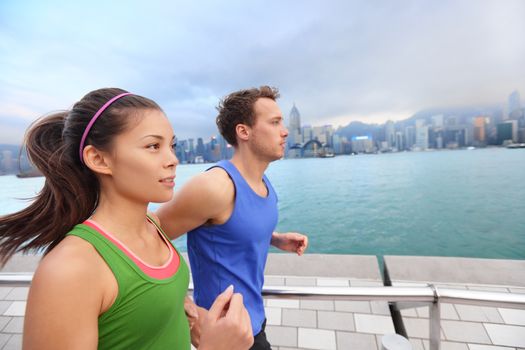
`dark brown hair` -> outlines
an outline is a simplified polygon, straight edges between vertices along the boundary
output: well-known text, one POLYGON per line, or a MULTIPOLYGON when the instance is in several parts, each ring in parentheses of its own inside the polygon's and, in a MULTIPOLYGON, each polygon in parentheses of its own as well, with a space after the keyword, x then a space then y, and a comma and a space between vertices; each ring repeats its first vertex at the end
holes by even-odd
POLYGON ((219 113, 215 120, 219 131, 226 141, 233 146, 237 146, 236 129, 237 124, 245 124, 249 126, 253 126, 255 122, 254 103, 260 98, 269 98, 275 101, 280 96, 277 88, 266 86, 262 86, 259 88, 254 88, 237 91, 228 95, 220 101, 217 109, 219 113))
MULTIPOLYGON (((80 162, 79 155, 80 140, 87 125, 96 112, 110 99, 127 91, 115 88, 105 88, 90 92, 74 105, 70 111, 63 111, 44 116, 32 124, 26 133, 24 143, 30 160, 42 173, 45 177, 44 187, 28 207, 18 212, 0 217, 0 264, 4 265, 15 252, 43 251, 48 252, 64 238, 67 232, 90 216, 98 205, 100 186, 97 178, 91 170, 80 162)), ((138 111, 151 109, 162 110, 154 101, 137 95, 127 95, 113 102, 101 115, 94 124, 87 137, 84 145, 92 145, 101 150, 109 150, 115 136, 125 131, 131 121, 136 121, 139 116, 138 111)))

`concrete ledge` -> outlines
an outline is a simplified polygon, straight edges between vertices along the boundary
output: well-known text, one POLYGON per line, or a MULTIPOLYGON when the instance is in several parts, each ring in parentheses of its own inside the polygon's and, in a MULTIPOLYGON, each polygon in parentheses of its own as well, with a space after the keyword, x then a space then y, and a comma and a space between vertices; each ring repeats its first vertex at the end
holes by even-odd
POLYGON ((338 277, 360 279, 376 280, 381 281, 382 279, 377 259, 375 256, 357 255, 316 254, 306 254, 302 256, 298 256, 294 254, 283 254, 273 253, 269 255, 266 267, 265 274, 270 275, 305 276, 330 277, 338 277))
POLYGON ((0 272, 33 272, 35 271, 42 256, 43 255, 31 255, 15 254, 7 263, 4 267, 0 269, 0 272))
MULTIPOLYGON (((299 276, 332 277, 337 277, 373 280, 382 281, 381 276, 376 256, 354 255, 316 254, 307 254, 300 257, 294 254, 286 254, 272 253, 269 254, 265 272, 266 275, 299 276)), ((1 272, 34 272, 42 256, 40 255, 29 255, 15 254, 0 271, 1 272)), ((186 262, 190 262, 186 252, 181 253, 186 262)))
MULTIPOLYGON (((319 277, 336 277, 352 279, 361 279, 378 281, 382 281, 379 265, 375 256, 355 255, 317 254, 306 254, 302 256, 298 256, 290 253, 269 253, 264 275, 278 276, 319 277)), ((189 264, 188 254, 185 252, 181 254, 189 264)))
POLYGON ((482 259, 476 258, 440 257, 406 256, 384 256, 385 271, 391 281, 407 281, 471 284, 489 284, 511 286, 525 286, 525 260, 482 259))

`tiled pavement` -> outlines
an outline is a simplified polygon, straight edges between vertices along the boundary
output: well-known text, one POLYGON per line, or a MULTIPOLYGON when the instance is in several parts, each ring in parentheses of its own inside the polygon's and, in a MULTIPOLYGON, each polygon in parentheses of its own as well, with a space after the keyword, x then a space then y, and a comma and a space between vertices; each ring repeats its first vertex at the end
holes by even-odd
MULTIPOLYGON (((388 306, 386 302, 348 301, 336 300, 287 299, 265 299, 265 305, 267 320, 267 335, 274 349, 282 350, 295 349, 381 349, 380 337, 384 334, 395 333, 393 323, 388 306)), ((266 284, 274 286, 294 285, 331 287, 354 286, 382 286, 382 282, 375 280, 362 280, 343 278, 323 278, 288 276, 266 276, 266 284)))
MULTIPOLYGON (((502 350, 525 349, 525 310, 503 308, 455 304, 441 303, 441 328, 442 350, 502 350)), ((429 328, 429 307, 423 307, 401 310, 404 325, 414 350, 428 350, 429 328)), ((436 287, 471 290, 504 292, 525 293, 525 288, 503 286, 485 285, 436 284, 436 287)), ((425 284, 409 282, 394 282, 392 286, 420 286, 425 284)))
MULTIPOLYGON (((381 336, 395 331, 387 302, 347 301, 337 300, 287 299, 267 298, 265 304, 267 319, 267 335, 275 350, 324 349, 377 349, 381 349, 381 336)), ((443 350, 509 350, 525 349, 525 310, 445 304, 441 305, 441 333, 443 350)), ((346 269, 348 276, 344 277, 339 265, 351 263, 352 257, 337 258, 325 260, 324 256, 315 256, 311 259, 317 266, 321 258, 326 272, 308 266, 308 256, 303 258, 302 270, 296 275, 288 274, 298 259, 290 256, 290 262, 283 265, 283 255, 275 259, 270 258, 266 278, 266 286, 308 286, 312 287, 373 286, 384 285, 377 272, 372 274, 373 267, 363 275, 362 271, 370 267, 359 268, 360 272, 353 272, 351 268, 346 269), (337 268, 332 267, 337 260, 337 268), (279 274, 279 269, 287 274, 279 274)), ((0 349, 21 349, 21 336, 23 325, 23 317, 28 290, 27 286, 5 286, 0 286, 0 349)), ((402 310, 403 321, 414 350, 429 350, 428 339, 428 307, 402 310)), ((439 287, 521 293, 525 293, 525 286, 509 286, 482 284, 438 283, 439 287)), ((410 281, 393 281, 393 286, 417 286, 425 283, 410 281)), ((372 261, 359 257, 353 264, 355 269, 366 260, 369 265, 372 261)))
MULTIPOLYGON (((265 306, 267 317, 267 335, 275 350, 302 349, 380 349, 380 339, 381 335, 395 332, 387 303, 383 302, 285 299, 265 299, 265 306)), ((21 349, 21 337, 28 287, 0 287, 0 330, 0 349, 21 349)), ((273 286, 286 285, 330 286, 381 286, 381 282, 375 281, 342 279, 308 278, 301 279, 295 276, 267 276, 267 282, 273 286)))
MULTIPOLYGON (((385 260, 391 285, 400 287, 415 286, 424 286, 430 283, 442 288, 525 294, 525 260, 472 259, 444 257, 416 257, 386 256, 385 260)), ((500 350, 525 349, 525 310, 505 308, 441 303, 441 344, 443 350, 500 350)), ((429 350, 429 307, 400 310, 404 325, 414 350, 429 350)))
POLYGON ((0 286, 0 340, 0 348, 4 350, 16 350, 21 349, 21 345, 23 325, 23 318, 25 311, 26 301, 29 288, 27 287, 0 286))

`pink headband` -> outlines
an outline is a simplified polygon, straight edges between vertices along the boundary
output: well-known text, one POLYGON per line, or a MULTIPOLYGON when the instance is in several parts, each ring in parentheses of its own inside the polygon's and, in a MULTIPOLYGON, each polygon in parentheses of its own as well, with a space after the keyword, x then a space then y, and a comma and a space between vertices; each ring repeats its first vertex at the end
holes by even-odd
POLYGON ((86 128, 83 134, 80 142, 79 153, 80 160, 82 164, 84 164, 83 157, 83 150, 85 141, 93 125, 100 115, 114 102, 122 97, 126 96, 127 95, 131 95, 132 93, 127 92, 118 95, 114 97, 105 103, 96 113, 92 118, 86 127, 86 128))

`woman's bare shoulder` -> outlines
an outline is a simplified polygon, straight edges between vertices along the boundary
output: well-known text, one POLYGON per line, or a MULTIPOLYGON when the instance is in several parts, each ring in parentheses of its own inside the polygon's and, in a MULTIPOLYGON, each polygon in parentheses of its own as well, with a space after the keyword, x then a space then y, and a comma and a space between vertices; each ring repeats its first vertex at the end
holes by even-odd
POLYGON ((47 254, 42 259, 34 275, 33 280, 37 282, 43 280, 42 282, 49 283, 70 284, 72 278, 77 282, 74 284, 80 285, 92 283, 103 267, 104 262, 93 246, 88 242, 76 236, 67 236, 55 247, 47 254))

